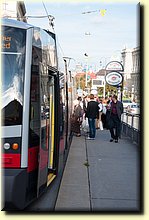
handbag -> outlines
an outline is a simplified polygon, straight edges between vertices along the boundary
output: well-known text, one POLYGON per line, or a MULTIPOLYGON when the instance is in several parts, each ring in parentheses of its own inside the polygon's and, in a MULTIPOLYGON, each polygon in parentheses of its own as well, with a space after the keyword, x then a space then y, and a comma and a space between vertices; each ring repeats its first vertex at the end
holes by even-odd
POLYGON ((107 112, 106 106, 103 106, 103 111, 102 109, 103 114, 107 115, 106 114, 106 110, 107 112))
POLYGON ((84 119, 86 120, 83 120, 82 125, 82 129, 84 132, 88 132, 89 131, 89 127, 88 120, 84 119))

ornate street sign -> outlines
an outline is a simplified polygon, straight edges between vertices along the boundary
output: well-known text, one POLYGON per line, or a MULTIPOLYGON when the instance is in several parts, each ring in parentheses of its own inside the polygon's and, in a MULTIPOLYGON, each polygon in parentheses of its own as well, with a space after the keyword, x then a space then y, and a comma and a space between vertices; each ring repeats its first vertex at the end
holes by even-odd
POLYGON ((105 69, 107 70, 105 71, 124 71, 123 65, 119 62, 117 61, 112 61, 107 64, 105 69))
POLYGON ((117 86, 122 83, 123 79, 123 78, 122 74, 116 71, 112 71, 112 72, 107 73, 106 78, 105 76, 106 83, 112 86, 117 86))

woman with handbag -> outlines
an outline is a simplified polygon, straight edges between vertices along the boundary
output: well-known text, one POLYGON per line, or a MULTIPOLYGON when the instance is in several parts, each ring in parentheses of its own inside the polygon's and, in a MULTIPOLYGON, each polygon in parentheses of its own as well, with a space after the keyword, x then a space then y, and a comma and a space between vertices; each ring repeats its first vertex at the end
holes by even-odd
POLYGON ((76 136, 79 137, 81 136, 80 126, 82 123, 83 110, 80 104, 80 102, 78 102, 78 104, 74 106, 74 111, 71 118, 71 131, 74 133, 76 133, 76 136))

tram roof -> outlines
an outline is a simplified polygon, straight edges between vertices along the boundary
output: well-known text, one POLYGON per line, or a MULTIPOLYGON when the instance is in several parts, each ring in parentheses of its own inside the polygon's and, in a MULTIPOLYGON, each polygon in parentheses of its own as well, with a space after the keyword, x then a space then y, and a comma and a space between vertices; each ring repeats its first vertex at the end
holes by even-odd
POLYGON ((12 26, 17 28, 28 29, 32 27, 34 27, 34 26, 24 22, 11 19, 7 18, 3 18, 1 24, 7 26, 12 26))
MULTIPOLYGON (((1 24, 6 26, 10 26, 18 28, 27 29, 31 28, 35 28, 35 27, 40 29, 45 30, 40 27, 35 26, 21 21, 11 19, 7 18, 3 18, 1 21, 1 24)), ((50 32, 54 34, 55 34, 54 31, 48 30, 50 32)))

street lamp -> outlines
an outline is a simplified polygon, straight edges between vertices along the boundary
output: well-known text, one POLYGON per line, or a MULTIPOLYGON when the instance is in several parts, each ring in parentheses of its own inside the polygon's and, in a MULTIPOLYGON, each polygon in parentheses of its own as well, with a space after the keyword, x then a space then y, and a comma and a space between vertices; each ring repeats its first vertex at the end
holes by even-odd
MULTIPOLYGON (((72 60, 75 61, 75 71, 76 69, 76 61, 75 59, 71 57, 65 57, 67 56, 63 57, 64 63, 65 63, 65 67, 66 77, 65 76, 66 82, 66 90, 72 91, 73 89, 74 91, 74 79, 71 78, 73 78, 71 69, 69 68, 70 64, 71 59, 72 60)), ((73 95, 71 91, 71 93, 71 99, 72 101, 72 97, 73 95)))
POLYGON ((67 63, 67 59, 68 61, 68 68, 70 64, 70 60, 72 60, 77 61, 73 58, 69 57, 63 57, 64 62, 67 63))
MULTIPOLYGON (((68 75, 68 69, 70 64, 70 61, 73 60, 75 61, 75 70, 76 68, 76 60, 74 58, 68 57, 63 57, 63 59, 65 63, 65 67, 66 75, 68 75)), ((71 69, 69 72, 70 73, 71 73, 71 69)), ((71 79, 70 80, 71 82, 71 79)))
POLYGON ((89 68, 88 61, 88 54, 86 53, 83 55, 87 57, 87 64, 86 73, 85 86, 87 89, 87 84, 88 72, 88 66, 89 68))

